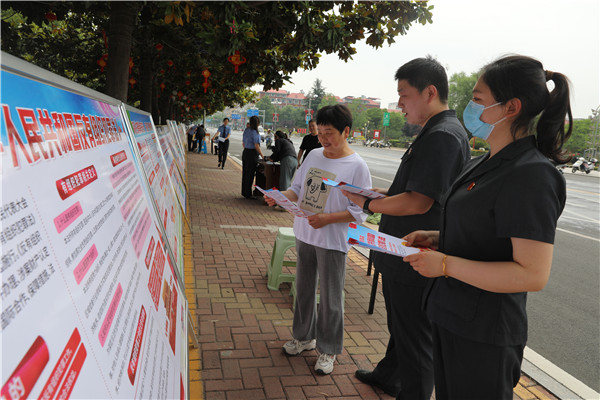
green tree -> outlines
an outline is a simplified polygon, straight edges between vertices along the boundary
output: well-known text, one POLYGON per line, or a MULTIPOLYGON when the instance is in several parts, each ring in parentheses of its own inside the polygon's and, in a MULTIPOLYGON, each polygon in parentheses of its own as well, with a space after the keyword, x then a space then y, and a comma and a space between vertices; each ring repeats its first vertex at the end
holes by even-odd
POLYGON ((265 96, 259 100, 256 104, 255 107, 260 110, 264 110, 265 112, 265 118, 267 120, 262 122, 272 121, 272 114, 277 112, 277 109, 273 106, 269 97, 265 96))
POLYGON ((306 97, 305 103, 306 109, 312 109, 315 113, 319 109, 320 104, 322 100, 326 95, 325 88, 322 84, 321 80, 317 78, 313 84, 312 88, 308 93, 306 97))
POLYGON ((396 112, 390 112, 390 122, 389 127, 387 127, 386 138, 391 139, 401 139, 403 135, 402 129, 405 123, 405 119, 402 113, 396 112))
POLYGON ((383 116, 384 110, 379 108, 370 108, 366 110, 366 112, 367 118, 369 122, 369 126, 373 129, 383 129, 383 116))
POLYGON ((564 148, 568 153, 578 154, 582 154, 586 149, 590 148, 593 120, 590 118, 587 119, 578 119, 573 121, 573 130, 569 140, 565 143, 564 148))
POLYGON ((405 34, 413 23, 431 23, 431 7, 425 2, 240 2, 149 2, 126 4, 131 2, 2 2, 2 49, 64 76, 76 75, 81 83, 125 100, 130 104, 142 106, 157 118, 193 119, 205 112, 211 114, 226 107, 251 101, 254 95, 246 89, 260 83, 265 90, 279 88, 299 69, 315 69, 322 53, 333 53, 346 62, 356 51, 354 44, 362 39, 375 48, 393 42, 396 35, 405 34), (11 23, 5 10, 12 14, 19 13, 22 23, 11 23), (42 36, 36 33, 45 25, 51 26, 42 36), (60 32, 63 23, 68 24, 70 29, 60 32), (66 68, 63 55, 70 54, 66 68), (211 74, 206 81, 202 71, 207 71, 211 74), (103 71, 96 62, 107 63, 103 71), (90 39, 86 45, 81 37, 90 39), (69 25, 77 19, 80 23, 69 25), (203 87, 205 81, 211 86, 203 87))
POLYGON ((338 100, 336 98, 333 94, 327 93, 322 99, 318 106, 318 109, 322 108, 326 106, 338 104, 338 100))
POLYGON ((472 98, 472 91, 478 79, 477 74, 473 73, 468 75, 463 72, 452 74, 449 83, 448 105, 450 109, 456 110, 457 116, 461 123, 463 122, 462 116, 465 108, 472 98))

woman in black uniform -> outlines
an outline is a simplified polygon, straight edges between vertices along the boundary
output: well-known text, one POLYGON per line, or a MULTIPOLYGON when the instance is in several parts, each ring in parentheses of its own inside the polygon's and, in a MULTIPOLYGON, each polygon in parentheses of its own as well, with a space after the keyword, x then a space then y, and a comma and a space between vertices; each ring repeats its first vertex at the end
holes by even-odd
POLYGON ((405 258, 417 272, 427 277, 437 277, 431 284, 426 300, 426 309, 433 326, 435 385, 436 399, 513 399, 513 389, 519 381, 523 351, 527 338, 526 296, 528 291, 539 291, 546 285, 550 272, 557 221, 565 205, 566 191, 564 179, 547 158, 563 163, 561 147, 571 134, 572 119, 567 78, 562 74, 544 70, 539 61, 523 56, 508 56, 485 66, 473 90, 473 99, 465 109, 463 119, 468 130, 490 143, 490 153, 470 161, 445 196, 440 231, 418 231, 405 236, 408 243, 440 250, 420 253, 405 258), (532 125, 539 114, 535 137, 532 133, 532 125), (554 89, 549 93, 546 81, 553 81, 554 89), (565 115, 570 121, 565 132, 565 115))

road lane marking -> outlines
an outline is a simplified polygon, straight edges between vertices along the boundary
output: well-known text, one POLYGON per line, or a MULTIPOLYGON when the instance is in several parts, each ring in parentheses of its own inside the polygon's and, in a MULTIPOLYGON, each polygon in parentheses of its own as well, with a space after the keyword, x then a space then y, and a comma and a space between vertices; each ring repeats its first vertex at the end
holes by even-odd
POLYGON ((384 178, 371 175, 373 176, 371 177, 377 179, 392 183, 394 181, 384 178))
POLYGON ((571 210, 567 210, 565 207, 564 213, 565 212, 572 214, 585 220, 597 223, 600 222, 600 221, 586 216, 578 213, 571 210))
POLYGON ((557 227, 556 230, 559 231, 571 234, 575 236, 577 236, 595 241, 600 242, 600 239, 593 237, 577 233, 564 229, 557 227))

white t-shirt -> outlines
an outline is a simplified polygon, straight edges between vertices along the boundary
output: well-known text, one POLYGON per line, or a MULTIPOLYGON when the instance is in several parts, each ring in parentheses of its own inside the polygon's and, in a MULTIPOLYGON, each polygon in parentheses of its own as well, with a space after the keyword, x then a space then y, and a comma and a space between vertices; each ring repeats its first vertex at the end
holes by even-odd
MULTIPOLYGON (((350 202, 339 190, 323 183, 321 178, 327 178, 339 182, 344 182, 365 188, 372 188, 370 172, 365 162, 358 154, 354 153, 346 157, 335 159, 326 158, 323 154, 324 148, 319 148, 310 152, 296 173, 290 189, 298 196, 298 206, 302 209, 315 213, 332 213, 348 210, 358 223, 365 222, 366 216, 360 207, 350 202)), ((306 218, 295 217, 294 224, 294 234, 300 241, 322 248, 347 252, 351 246, 347 243, 347 231, 349 223, 336 223, 327 225, 318 229, 311 228, 306 218)))

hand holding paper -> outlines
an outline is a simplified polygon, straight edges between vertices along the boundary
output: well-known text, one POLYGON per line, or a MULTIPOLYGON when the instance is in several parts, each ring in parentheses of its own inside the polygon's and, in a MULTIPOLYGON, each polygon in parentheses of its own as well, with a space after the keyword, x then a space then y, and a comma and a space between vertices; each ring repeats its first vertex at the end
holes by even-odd
POLYGON ((296 204, 291 201, 277 189, 273 188, 268 190, 263 189, 258 186, 254 187, 264 194, 263 195, 272 199, 280 206, 295 216, 306 218, 310 214, 299 208, 296 204))
POLYGON ((379 193, 372 190, 363 188, 356 186, 343 182, 337 182, 326 178, 322 178, 323 182, 327 185, 340 189, 342 189, 348 192, 353 193, 373 199, 383 198, 387 196, 379 193))
POLYGON ((381 233, 371 229, 352 223, 350 223, 348 230, 348 243, 368 248, 377 251, 398 256, 403 257, 423 251, 428 251, 429 249, 418 248, 409 246, 405 240, 389 235, 381 233))

